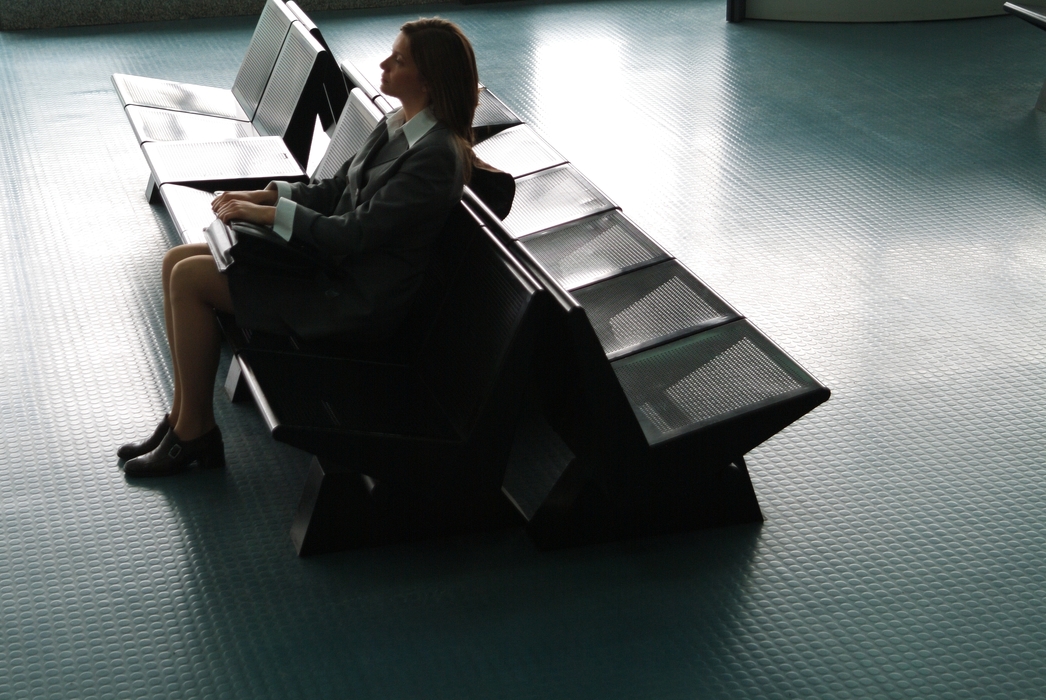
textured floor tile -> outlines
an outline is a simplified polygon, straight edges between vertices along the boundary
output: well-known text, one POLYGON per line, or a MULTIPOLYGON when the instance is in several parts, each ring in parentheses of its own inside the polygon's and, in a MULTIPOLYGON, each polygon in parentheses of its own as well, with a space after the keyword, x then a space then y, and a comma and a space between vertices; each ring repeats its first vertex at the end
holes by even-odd
MULTIPOLYGON (((1046 684, 1046 401, 1046 117, 1031 111, 1042 81, 1045 34, 1010 17, 915 24, 837 25, 754 22, 726 25, 721 0, 439 6, 474 39, 483 81, 650 234, 835 391, 832 400, 756 450, 748 460, 766 524, 540 554, 517 532, 298 560, 287 536, 308 457, 272 441, 252 407, 217 401, 230 464, 225 471, 142 484, 124 482, 113 453, 116 444, 151 431, 171 392, 158 277, 161 255, 177 238, 163 210, 143 200, 147 168, 108 81, 114 71, 229 87, 254 25, 249 18, 0 35, 0 641, 0 698, 549 698, 1041 698, 1046 684)), ((315 14, 335 54, 375 73, 398 27, 419 10, 315 14)))

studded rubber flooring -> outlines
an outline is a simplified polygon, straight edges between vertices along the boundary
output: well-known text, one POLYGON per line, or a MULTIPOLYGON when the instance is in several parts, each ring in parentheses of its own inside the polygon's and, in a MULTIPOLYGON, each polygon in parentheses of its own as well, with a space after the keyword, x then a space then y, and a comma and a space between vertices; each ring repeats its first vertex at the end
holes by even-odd
MULTIPOLYGON (((165 212, 142 197, 148 170, 108 81, 114 71, 230 86, 254 25, 250 18, 0 34, 0 698, 1043 698, 1046 692, 1046 115, 1031 110, 1046 72, 1046 34, 1010 17, 897 25, 725 24, 722 0, 439 6, 474 38, 484 82, 622 206, 629 215, 834 390, 832 400, 748 456, 766 524, 545 553, 514 532, 298 559, 287 532, 306 474, 307 456, 272 441, 251 406, 217 402, 230 462, 226 471, 131 485, 116 466, 115 445, 149 432, 166 407, 171 387, 161 320, 159 258, 176 238, 165 212)), ((337 56, 372 66, 415 9, 315 14, 337 56)))

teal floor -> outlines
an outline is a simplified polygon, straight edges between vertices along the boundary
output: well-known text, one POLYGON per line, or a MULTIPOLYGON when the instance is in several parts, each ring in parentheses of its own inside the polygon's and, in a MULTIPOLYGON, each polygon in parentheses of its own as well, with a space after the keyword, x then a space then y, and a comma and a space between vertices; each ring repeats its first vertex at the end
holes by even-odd
MULTIPOLYGON (((1046 690, 1046 115, 1032 110, 1046 72, 1046 34, 1012 17, 894 25, 725 24, 723 0, 619 1, 438 7, 474 39, 483 81, 623 207, 625 212, 834 390, 832 400, 750 454, 748 462, 766 524, 545 553, 514 532, 298 559, 287 533, 308 466, 306 455, 272 441, 252 406, 217 401, 229 468, 144 484, 125 482, 113 452, 118 443, 148 433, 166 407, 171 387, 161 320, 160 257, 177 239, 164 210, 143 199, 148 170, 108 80, 113 71, 230 86, 254 25, 250 18, 0 34, 0 698, 1044 698, 1046 690)), ((373 67, 413 9, 314 14, 337 57, 373 67)))

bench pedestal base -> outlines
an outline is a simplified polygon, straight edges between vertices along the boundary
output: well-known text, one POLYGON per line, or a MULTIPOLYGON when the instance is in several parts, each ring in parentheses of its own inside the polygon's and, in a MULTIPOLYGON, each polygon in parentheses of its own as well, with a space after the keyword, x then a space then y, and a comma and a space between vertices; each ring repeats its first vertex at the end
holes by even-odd
POLYGON ((457 494, 446 492, 435 495, 392 489, 344 466, 322 458, 314 457, 291 530, 291 537, 300 556, 437 537, 523 526, 526 521, 500 491, 487 494, 457 494))
POLYGON ((158 186, 154 178, 150 174, 145 190, 145 197, 148 203, 153 204, 157 204, 162 202, 162 196, 158 186))
POLYGON ((608 488, 576 457, 567 467, 549 494, 529 520, 526 531, 541 549, 550 549, 591 544, 628 538, 691 531, 706 528, 764 521, 743 457, 717 468, 700 468, 698 473, 685 477, 651 479, 649 483, 608 488))
POLYGON ((1040 93, 1037 101, 1035 107, 1038 111, 1046 112, 1046 80, 1041 88, 1040 93))

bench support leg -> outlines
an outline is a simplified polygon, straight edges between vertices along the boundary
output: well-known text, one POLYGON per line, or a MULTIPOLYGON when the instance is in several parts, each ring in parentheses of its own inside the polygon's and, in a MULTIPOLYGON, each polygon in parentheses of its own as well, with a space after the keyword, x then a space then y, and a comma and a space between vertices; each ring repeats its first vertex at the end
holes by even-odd
POLYGON ((1040 93, 1034 109, 1041 111, 1046 112, 1046 82, 1045 81, 1040 91, 1040 93))
POLYGON ((526 521, 510 500, 498 490, 492 493, 462 494, 454 490, 417 490, 397 489, 358 473, 343 465, 325 458, 314 457, 291 529, 291 537, 300 556, 437 537, 523 526, 526 521))
POLYGON ((231 361, 224 385, 224 390, 230 402, 237 403, 244 401, 249 397, 250 393, 249 388, 243 378, 242 373, 242 368, 237 357, 234 356, 231 361))
POLYGON ((157 204, 162 201, 162 197, 160 193, 159 188, 151 174, 146 186, 145 193, 146 200, 151 204, 157 204))

